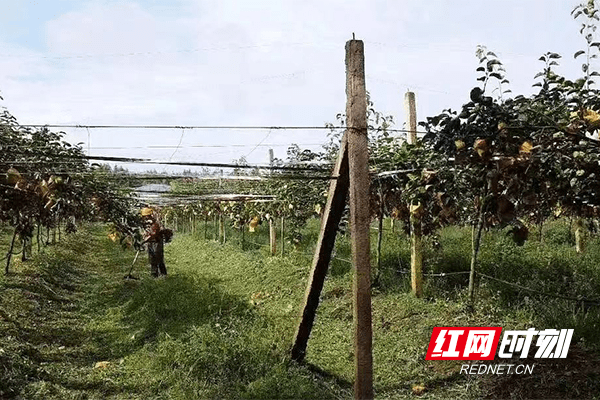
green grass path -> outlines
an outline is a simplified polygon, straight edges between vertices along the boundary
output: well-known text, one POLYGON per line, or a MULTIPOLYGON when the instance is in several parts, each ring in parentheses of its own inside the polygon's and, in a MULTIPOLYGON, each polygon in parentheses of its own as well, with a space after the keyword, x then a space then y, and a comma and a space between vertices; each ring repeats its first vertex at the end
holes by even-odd
MULTIPOLYGON (((353 378, 351 272, 338 265, 326 281, 316 323, 308 347, 306 363, 300 366, 287 359, 310 264, 306 251, 291 251, 287 257, 269 257, 264 250, 241 251, 236 243, 221 245, 180 234, 166 247, 167 279, 150 279, 146 255, 140 254, 134 273, 140 280, 123 280, 135 254, 108 240, 104 226, 92 226, 66 239, 29 262, 13 264, 14 274, 0 278, 0 398, 45 399, 119 399, 304 398, 323 399, 352 398, 351 382, 353 378)), ((464 308, 463 291, 437 289, 428 286, 429 299, 416 299, 404 290, 402 281, 393 288, 374 290, 373 305, 375 391, 378 398, 413 398, 415 385, 426 388, 421 398, 488 398, 506 397, 525 398, 532 393, 553 393, 560 398, 589 398, 600 390, 597 356, 586 355, 578 344, 572 347, 569 363, 541 365, 542 374, 531 377, 469 378, 459 374, 460 362, 425 362, 424 357, 433 326, 500 326, 517 329, 536 326, 541 320, 532 313, 508 307, 496 290, 482 289, 475 313, 464 308), (576 370, 564 380, 564 368, 576 370)))

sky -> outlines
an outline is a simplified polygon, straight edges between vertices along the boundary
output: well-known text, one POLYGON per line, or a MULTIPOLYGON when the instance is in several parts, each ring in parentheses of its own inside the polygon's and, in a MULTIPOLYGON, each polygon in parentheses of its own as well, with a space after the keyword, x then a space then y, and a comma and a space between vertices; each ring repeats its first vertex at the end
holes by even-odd
MULTIPOLYGON (((568 0, 398 0, 394 1, 290 0, 158 0, 136 1, 97 0, 87 1, 61 0, 28 1, 0 0, 0 94, 4 99, 0 103, 23 124, 116 125, 323 126, 345 110, 345 43, 354 35, 365 43, 366 85, 377 110, 393 117, 399 130, 405 120, 403 100, 407 89, 416 93, 418 121, 437 114, 447 108, 457 109, 468 100, 470 89, 477 85, 476 45, 484 45, 498 56, 505 66, 513 95, 532 93, 533 76, 544 67, 538 58, 549 50, 563 55, 557 72, 573 79, 581 76, 581 60, 574 60, 572 55, 586 44, 579 32, 580 22, 574 21, 569 13, 580 2, 568 0)), ((287 146, 293 143, 316 151, 327 139, 327 130, 193 130, 103 129, 65 128, 67 139, 95 155, 150 158, 157 160, 227 163, 244 156, 250 163, 267 164, 269 147, 277 158, 285 158, 287 146)), ((151 168, 175 173, 185 168, 124 165, 135 170, 151 168)))

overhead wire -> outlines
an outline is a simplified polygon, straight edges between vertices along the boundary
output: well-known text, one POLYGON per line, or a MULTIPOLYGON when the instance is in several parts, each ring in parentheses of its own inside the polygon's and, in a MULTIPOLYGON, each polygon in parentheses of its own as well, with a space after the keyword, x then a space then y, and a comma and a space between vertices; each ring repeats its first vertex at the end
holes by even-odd
MULTIPOLYGON (((70 161, 62 161, 52 160, 52 164, 69 164, 76 161, 87 160, 117 162, 136 164, 164 165, 183 166, 194 166, 218 168, 249 169, 277 170, 292 171, 330 172, 329 168, 309 167, 305 165, 331 166, 331 164, 319 163, 299 163, 294 166, 289 164, 281 166, 276 166, 253 164, 218 163, 200 162, 170 161, 162 161, 143 158, 115 157, 109 156, 84 156, 80 157, 64 157, 61 159, 70 161)), ((11 160, 3 160, 3 163, 17 165, 44 164, 49 162, 45 160, 33 161, 11 160)))
MULTIPOLYGON (((86 59, 106 57, 128 57, 137 56, 160 55, 177 54, 192 53, 206 51, 219 51, 242 50, 268 47, 285 46, 291 46, 314 45, 314 42, 293 42, 289 43, 272 43, 253 45, 237 46, 203 47, 188 49, 167 51, 125 52, 117 53, 95 54, 74 54, 53 56, 35 55, 7 54, 0 54, 0 57, 21 58, 61 59, 86 59)), ((319 46, 328 45, 335 45, 332 43, 325 43, 319 42, 319 46)))
MULTIPOLYGON (((269 126, 259 125, 251 126, 245 125, 191 125, 187 126, 177 125, 104 125, 100 124, 96 125, 68 124, 18 124, 23 127, 40 128, 75 128, 98 129, 176 129, 199 130, 217 129, 230 130, 329 130, 362 129, 345 126, 269 126)), ((401 132, 411 132, 407 129, 377 128, 368 128, 368 130, 374 131, 401 132)), ((427 134, 427 131, 417 131, 417 133, 427 134)))

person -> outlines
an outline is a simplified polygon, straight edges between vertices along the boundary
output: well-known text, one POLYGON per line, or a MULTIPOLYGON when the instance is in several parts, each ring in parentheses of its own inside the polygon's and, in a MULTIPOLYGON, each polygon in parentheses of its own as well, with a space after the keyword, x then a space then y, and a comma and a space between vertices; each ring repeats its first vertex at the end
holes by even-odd
POLYGON ((167 272, 164 260, 164 232, 153 210, 148 207, 144 207, 141 212, 144 222, 145 227, 144 242, 147 247, 151 272, 152 277, 166 276, 167 272))

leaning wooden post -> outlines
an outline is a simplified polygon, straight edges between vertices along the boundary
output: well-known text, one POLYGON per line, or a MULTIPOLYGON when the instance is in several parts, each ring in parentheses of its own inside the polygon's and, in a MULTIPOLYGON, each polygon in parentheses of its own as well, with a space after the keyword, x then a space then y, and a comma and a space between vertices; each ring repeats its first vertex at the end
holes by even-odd
POLYGON ((308 340, 313 326, 320 297, 335 243, 335 239, 339 224, 344 211, 349 185, 348 166, 347 133, 342 136, 339 153, 330 184, 326 204, 322 214, 321 226, 310 273, 301 313, 301 318, 295 334, 291 355, 293 360, 302 361, 305 355, 308 340))
POLYGON ((355 378, 354 390, 356 399, 373 399, 372 374, 372 341, 370 239, 370 187, 367 124, 367 112, 364 61, 364 43, 359 40, 349 40, 346 45, 347 101, 348 152, 350 181, 349 190, 351 238, 352 259, 354 268, 354 277, 353 290, 354 294, 353 309, 354 318, 355 378))

